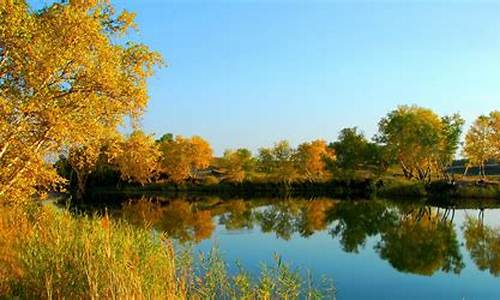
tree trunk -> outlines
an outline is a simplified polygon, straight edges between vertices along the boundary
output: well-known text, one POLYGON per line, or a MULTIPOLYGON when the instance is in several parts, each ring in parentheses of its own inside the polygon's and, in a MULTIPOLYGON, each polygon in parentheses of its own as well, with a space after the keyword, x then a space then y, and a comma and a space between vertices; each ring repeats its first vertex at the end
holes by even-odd
POLYGON ((82 201, 84 198, 86 191, 86 184, 88 176, 88 174, 85 174, 81 172, 75 172, 76 174, 77 180, 77 184, 75 193, 75 197, 77 201, 82 201))

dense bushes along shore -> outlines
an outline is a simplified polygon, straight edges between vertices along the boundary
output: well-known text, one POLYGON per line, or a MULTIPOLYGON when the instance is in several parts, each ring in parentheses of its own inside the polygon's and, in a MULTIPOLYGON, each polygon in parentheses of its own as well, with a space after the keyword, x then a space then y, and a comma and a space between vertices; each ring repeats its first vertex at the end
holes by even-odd
POLYGON ((119 188, 115 186, 100 186, 90 189, 87 201, 96 201, 105 200, 107 196, 117 196, 138 195, 146 193, 155 193, 168 195, 185 194, 211 195, 226 198, 284 197, 303 197, 307 198, 324 197, 369 199, 374 197, 395 198, 403 198, 466 199, 470 198, 479 199, 500 199, 500 184, 478 184, 474 182, 463 182, 452 184, 445 181, 436 181, 429 184, 401 179, 379 180, 364 179, 364 180, 336 180, 324 182, 298 182, 287 185, 269 182, 259 183, 245 181, 241 183, 193 184, 174 185, 166 183, 155 183, 142 186, 131 184, 124 185, 119 188))

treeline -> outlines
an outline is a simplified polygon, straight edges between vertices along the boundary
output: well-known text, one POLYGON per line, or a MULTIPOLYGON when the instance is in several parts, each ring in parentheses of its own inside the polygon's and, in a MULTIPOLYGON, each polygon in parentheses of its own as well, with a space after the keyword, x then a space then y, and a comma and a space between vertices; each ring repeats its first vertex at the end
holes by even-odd
MULTIPOLYGON (((153 183, 168 184, 176 187, 188 184, 192 185, 201 184, 205 185, 253 183, 255 188, 266 190, 265 184, 281 185, 284 189, 300 188, 307 184, 312 185, 332 181, 343 182, 362 181, 368 179, 377 179, 386 174, 390 167, 398 167, 404 178, 427 184, 435 180, 450 180, 449 169, 459 149, 464 121, 458 114, 441 117, 429 109, 413 106, 399 106, 380 120, 377 134, 370 140, 355 127, 342 129, 336 141, 315 140, 303 143, 294 148, 286 141, 277 142, 273 146, 259 149, 255 155, 247 149, 226 150, 222 157, 214 157, 210 144, 201 137, 195 136, 188 138, 167 133, 157 139, 137 129, 126 137, 115 133, 104 135, 90 143, 69 148, 56 164, 59 172, 70 181, 77 198, 83 198, 87 187, 104 186, 120 186, 124 184, 144 185, 153 183)), ((495 111, 478 118, 467 132, 462 154, 467 158, 467 166, 477 166, 483 169, 481 175, 485 176, 484 165, 486 161, 500 160, 500 112, 495 111)))

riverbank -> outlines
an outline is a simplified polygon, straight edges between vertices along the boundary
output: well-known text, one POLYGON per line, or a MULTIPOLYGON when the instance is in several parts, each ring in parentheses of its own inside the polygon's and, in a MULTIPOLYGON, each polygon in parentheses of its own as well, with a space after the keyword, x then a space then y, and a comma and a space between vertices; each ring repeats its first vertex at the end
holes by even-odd
POLYGON ((427 185, 423 183, 409 180, 389 178, 375 181, 370 179, 343 181, 339 180, 322 182, 305 182, 285 184, 281 183, 260 183, 252 182, 205 184, 192 184, 174 185, 166 183, 157 183, 145 185, 124 185, 119 188, 111 186, 94 187, 87 192, 91 199, 99 199, 114 195, 127 196, 134 196, 146 194, 174 196, 188 195, 193 196, 204 196, 208 195, 224 198, 288 197, 300 197, 305 198, 328 197, 347 199, 370 199, 376 197, 395 199, 409 198, 414 199, 430 198, 435 199, 487 199, 500 200, 500 183, 494 182, 477 183, 472 181, 460 181, 453 184, 437 181, 427 185))

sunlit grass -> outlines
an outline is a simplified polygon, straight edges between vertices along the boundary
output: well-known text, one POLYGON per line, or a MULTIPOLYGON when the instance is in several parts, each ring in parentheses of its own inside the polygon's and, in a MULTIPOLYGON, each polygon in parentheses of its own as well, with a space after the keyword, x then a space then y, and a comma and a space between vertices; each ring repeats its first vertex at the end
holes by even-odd
POLYGON ((330 281, 322 283, 319 290, 308 275, 304 280, 303 273, 293 270, 277 256, 275 265, 263 267, 257 279, 241 268, 236 274, 228 273, 228 266, 216 249, 194 261, 191 252, 175 252, 172 242, 165 236, 145 228, 136 227, 120 220, 112 220, 105 216, 74 216, 68 212, 49 207, 33 207, 28 208, 0 207, 0 296, 28 299, 34 298, 61 299, 86 298, 185 299, 291 299, 304 298, 308 299, 333 298, 335 294, 333 286, 330 281))

